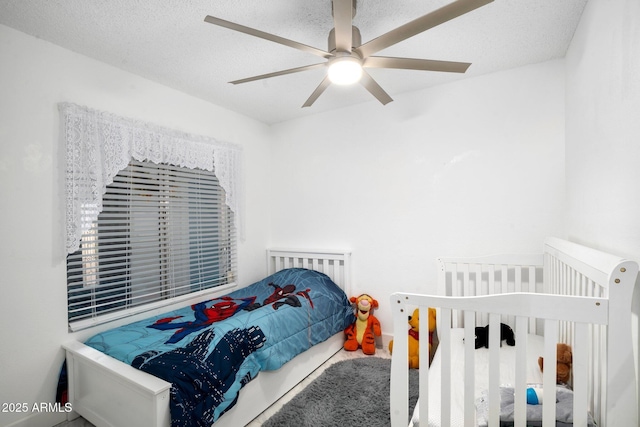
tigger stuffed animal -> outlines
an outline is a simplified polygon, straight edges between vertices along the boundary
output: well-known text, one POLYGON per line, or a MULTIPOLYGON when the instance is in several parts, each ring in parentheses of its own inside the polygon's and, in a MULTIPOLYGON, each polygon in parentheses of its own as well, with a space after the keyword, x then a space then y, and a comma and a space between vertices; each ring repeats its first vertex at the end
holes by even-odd
POLYGON ((372 313, 373 308, 378 308, 378 302, 370 296, 365 293, 357 297, 351 297, 350 301, 356 305, 356 321, 345 329, 346 340, 344 344, 344 349, 348 351, 356 351, 360 347, 365 355, 374 355, 376 350, 375 336, 381 336, 381 329, 380 322, 372 313))

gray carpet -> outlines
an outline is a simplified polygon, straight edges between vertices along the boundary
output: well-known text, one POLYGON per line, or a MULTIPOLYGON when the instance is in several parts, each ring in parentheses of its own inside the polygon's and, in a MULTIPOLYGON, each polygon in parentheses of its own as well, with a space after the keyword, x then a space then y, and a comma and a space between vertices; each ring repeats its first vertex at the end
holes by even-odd
MULTIPOLYGON (((299 427, 309 426, 318 427, 355 427, 359 426, 376 427, 390 427, 389 393, 390 371, 391 360, 377 357, 368 357, 338 362, 326 369, 324 373, 312 382, 281 409, 264 423, 264 427, 294 426, 299 427)), ((409 414, 411 415, 417 399, 418 370, 410 370, 410 385, 409 414)))

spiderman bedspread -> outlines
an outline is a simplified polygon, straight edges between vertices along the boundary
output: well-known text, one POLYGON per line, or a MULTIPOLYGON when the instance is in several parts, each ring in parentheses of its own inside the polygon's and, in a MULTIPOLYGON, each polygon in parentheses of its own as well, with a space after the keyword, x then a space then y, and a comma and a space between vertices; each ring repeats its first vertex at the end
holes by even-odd
POLYGON ((170 408, 173 426, 209 426, 235 404, 241 388, 258 375, 260 370, 274 370, 312 346, 343 330, 354 321, 352 306, 343 291, 326 275, 310 270, 296 268, 283 270, 258 282, 222 297, 104 332, 90 338, 86 344, 115 358, 172 383, 170 408))

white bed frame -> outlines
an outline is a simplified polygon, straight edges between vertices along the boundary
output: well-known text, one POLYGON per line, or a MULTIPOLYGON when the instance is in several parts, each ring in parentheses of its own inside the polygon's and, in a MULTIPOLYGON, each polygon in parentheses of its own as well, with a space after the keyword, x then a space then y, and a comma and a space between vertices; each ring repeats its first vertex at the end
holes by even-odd
MULTIPOLYGON (((638 271, 637 263, 557 238, 547 238, 541 255, 501 255, 479 258, 440 258, 438 284, 440 296, 398 293, 391 296, 394 325, 394 348, 391 372, 391 427, 407 426, 408 374, 407 350, 407 315, 415 308, 438 307, 437 327, 443 371, 430 375, 441 375, 441 426, 449 426, 451 370, 459 367, 450 366, 450 327, 464 327, 465 340, 464 389, 474 389, 474 327, 490 324, 489 365, 489 426, 499 426, 499 322, 514 325, 517 343, 526 343, 527 332, 544 336, 543 421, 545 426, 555 426, 556 366, 556 342, 570 343, 573 351, 574 426, 587 426, 587 410, 600 427, 638 426, 638 403, 634 352, 632 342, 632 295, 638 271)), ((516 349, 515 396, 515 426, 526 426, 526 349, 518 345, 516 349)), ((421 427, 427 427, 429 369, 419 369, 420 398, 419 408, 421 427)), ((465 392, 464 405, 464 426, 475 426, 475 395, 465 392)), ((429 354, 426 340, 420 340, 420 356, 429 354)), ((420 316, 420 328, 426 330, 428 316, 420 316)), ((419 366, 428 366, 425 358, 419 366)))
MULTIPOLYGON (((120 427, 124 426, 149 427, 170 427, 169 397, 170 383, 138 370, 77 341, 73 341, 62 345, 66 352, 67 370, 69 378, 69 398, 73 411, 69 416, 70 420, 81 416, 99 427, 120 427)), ((262 372, 242 389, 237 404, 214 423, 215 427, 234 427, 246 425, 343 347, 345 335, 341 332, 297 356, 278 370, 262 372)), ((351 283, 350 251, 322 251, 269 249, 267 253, 268 275, 283 269, 296 267, 307 268, 325 273, 349 295, 351 283)), ((217 297, 220 292, 215 291, 200 300, 217 297)), ((165 311, 177 308, 169 306, 165 311)))

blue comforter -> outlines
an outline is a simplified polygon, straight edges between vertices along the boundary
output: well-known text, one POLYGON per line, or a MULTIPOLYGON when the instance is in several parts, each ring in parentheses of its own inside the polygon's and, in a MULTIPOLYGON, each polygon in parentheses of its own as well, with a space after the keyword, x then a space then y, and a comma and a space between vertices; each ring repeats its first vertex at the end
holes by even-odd
POLYGON ((324 274, 304 269, 287 269, 225 296, 101 333, 90 338, 86 344, 115 358, 172 383, 170 406, 173 426, 209 426, 235 403, 241 388, 258 375, 261 370, 274 370, 312 346, 343 330, 355 320, 352 307, 345 293, 324 274))

